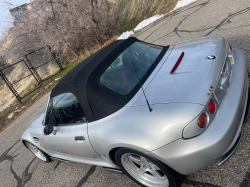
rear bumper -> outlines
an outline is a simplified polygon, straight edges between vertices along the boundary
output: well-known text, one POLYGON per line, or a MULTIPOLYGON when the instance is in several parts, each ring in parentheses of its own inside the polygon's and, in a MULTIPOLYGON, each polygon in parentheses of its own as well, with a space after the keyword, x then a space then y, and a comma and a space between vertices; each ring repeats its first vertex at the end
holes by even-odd
MULTIPOLYGON (((248 97, 246 110, 244 118, 244 122, 242 123, 246 123, 247 122, 249 118, 250 108, 250 88, 248 88, 248 97)), ((249 73, 248 76, 249 78, 249 73)))
POLYGON ((185 175, 195 172, 207 166, 227 153, 234 148, 235 145, 239 136, 244 119, 248 102, 248 82, 247 69, 243 53, 239 50, 235 48, 234 52, 235 62, 230 80, 230 85, 217 113, 210 125, 203 133, 196 137, 191 139, 181 139, 162 147, 149 153, 150 154, 163 162, 178 172, 185 175))
POLYGON ((241 141, 243 136, 242 135, 241 133, 238 138, 237 139, 237 140, 234 145, 222 158, 218 165, 219 166, 220 166, 226 162, 234 153, 237 149, 241 141))

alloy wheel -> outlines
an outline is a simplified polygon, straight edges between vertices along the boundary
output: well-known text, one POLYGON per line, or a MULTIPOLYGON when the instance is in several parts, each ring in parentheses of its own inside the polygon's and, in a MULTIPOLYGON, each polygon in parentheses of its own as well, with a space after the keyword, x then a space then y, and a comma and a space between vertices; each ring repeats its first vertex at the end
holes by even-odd
POLYGON ((26 142, 27 147, 29 148, 32 153, 40 159, 45 162, 47 161, 47 159, 43 153, 35 146, 28 142, 26 142))
POLYGON ((158 187, 167 187, 169 186, 169 182, 168 178, 160 168, 142 156, 128 153, 121 156, 121 162, 125 170, 134 178, 141 183, 147 186, 158 187))

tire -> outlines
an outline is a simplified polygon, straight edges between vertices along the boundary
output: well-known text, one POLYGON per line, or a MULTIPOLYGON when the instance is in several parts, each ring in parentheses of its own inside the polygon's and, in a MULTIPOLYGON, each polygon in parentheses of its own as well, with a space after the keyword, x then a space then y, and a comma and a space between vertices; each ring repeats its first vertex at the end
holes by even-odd
POLYGON ((34 145, 27 141, 24 142, 26 147, 38 158, 44 162, 48 163, 52 161, 49 156, 50 155, 48 155, 39 149, 34 145))
POLYGON ((142 186, 151 187, 177 187, 181 185, 184 179, 184 176, 178 173, 160 161, 152 157, 135 150, 130 149, 126 148, 122 148, 116 151, 115 155, 116 163, 125 174, 137 183, 142 186))

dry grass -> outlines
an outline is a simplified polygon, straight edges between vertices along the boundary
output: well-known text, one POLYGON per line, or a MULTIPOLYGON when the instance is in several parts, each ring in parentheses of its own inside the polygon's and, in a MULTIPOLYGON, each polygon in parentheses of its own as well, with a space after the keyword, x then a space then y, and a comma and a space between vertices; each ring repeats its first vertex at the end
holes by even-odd
POLYGON ((170 12, 176 5, 178 0, 128 0, 130 1, 124 0, 109 0, 112 4, 111 15, 118 32, 120 33, 127 30, 132 30, 138 23, 144 19, 152 16, 156 14, 161 14, 170 12))

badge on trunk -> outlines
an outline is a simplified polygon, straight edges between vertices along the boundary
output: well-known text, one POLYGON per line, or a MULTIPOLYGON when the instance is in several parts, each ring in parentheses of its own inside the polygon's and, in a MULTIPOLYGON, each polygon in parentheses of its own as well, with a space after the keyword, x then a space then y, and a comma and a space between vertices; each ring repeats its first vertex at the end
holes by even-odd
POLYGON ((213 55, 210 55, 205 58, 208 60, 212 60, 217 58, 213 55))

